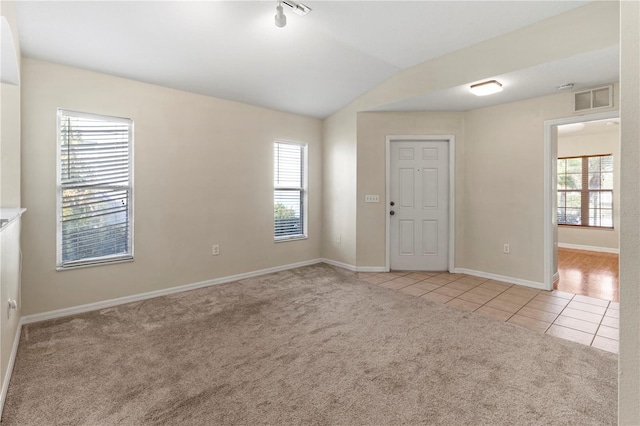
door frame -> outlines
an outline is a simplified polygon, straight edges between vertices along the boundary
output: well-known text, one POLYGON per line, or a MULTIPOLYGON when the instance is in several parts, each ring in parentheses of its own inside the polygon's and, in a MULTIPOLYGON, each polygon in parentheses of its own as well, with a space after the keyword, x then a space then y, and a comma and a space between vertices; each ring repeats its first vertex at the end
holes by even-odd
POLYGON ((544 211, 544 290, 553 290, 553 285, 558 276, 558 272, 553 270, 554 254, 557 253, 557 241, 555 241, 554 235, 557 228, 557 222, 556 213, 554 209, 557 187, 557 126, 562 125, 619 118, 620 114, 619 110, 569 117, 544 121, 544 201, 543 205, 544 211))
POLYGON ((391 143, 396 142, 417 141, 421 142, 436 141, 444 141, 448 143, 448 152, 449 184, 448 193, 449 197, 448 204, 448 219, 449 223, 448 236, 448 272, 454 272, 455 270, 455 183, 455 135, 388 135, 386 138, 386 164, 385 177, 386 181, 385 204, 385 213, 386 217, 385 224, 386 228, 385 261, 385 271, 390 272, 390 213, 389 199, 390 201, 391 179, 391 143))

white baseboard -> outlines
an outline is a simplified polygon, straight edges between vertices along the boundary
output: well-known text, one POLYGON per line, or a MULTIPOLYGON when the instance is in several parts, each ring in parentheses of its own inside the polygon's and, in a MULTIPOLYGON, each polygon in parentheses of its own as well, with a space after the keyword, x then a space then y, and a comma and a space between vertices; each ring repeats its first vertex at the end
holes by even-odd
POLYGON ((463 268, 456 268, 455 271, 457 273, 463 273, 469 275, 510 283, 534 288, 539 289, 546 290, 544 283, 531 281, 517 278, 511 277, 490 273, 479 271, 463 268))
POLYGON ((97 310, 120 305, 162 296, 196 289, 240 280, 310 265, 322 263, 324 259, 315 259, 276 267, 274 267, 215 279, 149 292, 91 303, 47 312, 23 316, 22 319, 22 324, 28 324, 97 310))
MULTIPOLYGON (((21 334, 21 330, 23 325, 97 310, 157 297, 196 289, 240 280, 310 265, 321 263, 325 263, 355 272, 386 272, 386 267, 359 267, 325 258, 321 258, 239 274, 160 290, 133 295, 62 309, 42 313, 23 316, 20 320, 0 395, 0 416, 1 416, 16 356, 21 334)), ((544 284, 500 275, 462 268, 455 268, 456 272, 540 289, 544 289, 544 284)))
POLYGON ((175 287, 102 301, 51 311, 35 314, 23 316, 21 320, 21 324, 28 324, 93 311, 152 298, 196 289, 240 280, 310 265, 321 263, 325 263, 355 272, 386 272, 384 267, 358 267, 329 259, 320 258, 301 262, 249 272, 175 287))
POLYGON ((570 244, 562 243, 558 243, 558 248, 564 248, 589 251, 598 252, 612 253, 619 254, 619 249, 613 248, 602 247, 583 245, 570 244))
POLYGON ((22 323, 22 318, 18 324, 16 334, 13 343, 13 345, 4 379, 1 391, 0 392, 0 418, 1 418, 7 394, 8 388, 11 378, 16 357, 21 335, 22 323))
POLYGON ((560 279, 559 272, 555 272, 553 276, 553 283, 557 282, 560 279))
POLYGON ((384 267, 358 267, 356 268, 357 272, 390 272, 384 267))
POLYGON ((381 266, 378 267, 372 266, 359 267, 357 266, 329 259, 323 258, 322 262, 351 271, 356 272, 388 272, 385 267, 381 266))
MULTIPOLYGON (((269 268, 180 286, 92 303, 42 313, 23 316, 20 321, 13 344, 12 350, 0 395, 0 416, 1 416, 14 365, 23 325, 111 307, 157 297, 240 280, 310 265, 321 263, 325 263, 355 272, 386 272, 386 267, 359 267, 325 258, 321 258, 269 268)), ((455 272, 541 289, 544 289, 544 284, 505 276, 462 268, 456 268, 455 272)))
MULTIPOLYGON (((250 272, 179 286, 107 300, 25 316, 21 318, 20 325, 34 323, 48 320, 92 311, 162 296, 245 279, 319 263, 325 263, 355 272, 386 272, 386 267, 360 267, 324 258, 319 258, 250 272)), ((544 284, 536 282, 463 268, 456 268, 455 272, 531 287, 540 289, 544 289, 544 284)))
POLYGON ((333 260, 324 258, 321 261, 330 265, 338 267, 349 270, 350 271, 356 272, 357 270, 356 266, 333 260))

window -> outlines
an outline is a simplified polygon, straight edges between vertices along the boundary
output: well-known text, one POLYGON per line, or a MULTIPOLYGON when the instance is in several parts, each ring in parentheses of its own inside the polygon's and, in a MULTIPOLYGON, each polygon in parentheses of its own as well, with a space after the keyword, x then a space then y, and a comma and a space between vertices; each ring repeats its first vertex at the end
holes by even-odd
POLYGON ((564 158, 558 158, 557 196, 558 200, 558 208, 557 212, 558 224, 608 228, 613 228, 613 155, 599 155, 564 158))
POLYGON ((132 142, 133 126, 132 120, 69 111, 58 109, 57 191, 57 265, 59 269, 133 259, 133 146, 132 142))
POLYGON ((274 147, 274 237, 276 241, 306 238, 306 199, 307 195, 306 186, 306 176, 307 163, 306 144, 283 142, 275 142, 274 147))

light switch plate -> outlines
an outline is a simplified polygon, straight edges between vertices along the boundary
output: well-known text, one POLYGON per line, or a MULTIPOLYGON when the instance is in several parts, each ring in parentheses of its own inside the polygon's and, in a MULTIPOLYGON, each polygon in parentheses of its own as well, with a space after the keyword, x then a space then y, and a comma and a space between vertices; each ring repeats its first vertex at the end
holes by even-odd
POLYGON ((370 203, 378 203, 379 201, 379 195, 365 195, 365 202, 370 203))

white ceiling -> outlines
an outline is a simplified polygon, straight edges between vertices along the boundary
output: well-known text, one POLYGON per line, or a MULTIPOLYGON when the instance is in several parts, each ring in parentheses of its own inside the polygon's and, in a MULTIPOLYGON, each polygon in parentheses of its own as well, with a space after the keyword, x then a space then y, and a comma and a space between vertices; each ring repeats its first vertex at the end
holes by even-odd
POLYGON ((566 136, 579 136, 591 134, 612 133, 619 133, 620 118, 615 118, 613 119, 609 119, 576 123, 558 126, 558 134, 566 136))
POLYGON ((601 84, 617 82, 619 75, 619 45, 587 53, 500 75, 489 77, 500 82, 503 86, 503 91, 493 95, 480 97, 470 94, 470 85, 475 82, 431 93, 381 107, 375 110, 388 111, 463 111, 558 93, 558 86, 567 83, 574 83, 573 90, 588 88, 601 84))
MULTIPOLYGON (((320 118, 330 115, 400 70, 584 5, 589 1, 306 1, 313 11, 302 18, 284 7, 289 23, 284 29, 274 26, 275 1, 181 1, 103 2, 19 1, 16 5, 21 46, 25 56, 64 64, 183 90, 320 118)), ((504 75, 505 92, 487 102, 503 102, 547 93, 548 86, 568 82, 595 84, 617 80, 617 49, 606 50, 504 75), (526 86, 517 95, 508 89, 526 82, 526 86), (562 76, 562 82, 552 81, 551 76, 562 76)), ((413 109, 464 110, 484 105, 453 88, 384 108, 398 110, 413 109)))

